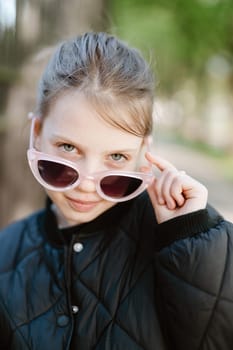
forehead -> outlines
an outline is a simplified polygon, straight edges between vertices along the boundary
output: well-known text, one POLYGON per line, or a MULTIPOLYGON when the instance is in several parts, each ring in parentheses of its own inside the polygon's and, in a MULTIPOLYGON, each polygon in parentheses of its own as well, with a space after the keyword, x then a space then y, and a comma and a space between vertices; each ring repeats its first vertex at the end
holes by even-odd
MULTIPOLYGON (((53 104, 50 108, 48 115, 45 118, 42 133, 44 137, 50 137, 51 135, 64 137, 68 140, 75 142, 81 143, 86 147, 99 147, 124 148, 137 147, 141 144, 142 138, 110 124, 102 118, 101 119, 100 109, 97 111, 93 104, 80 92, 70 92, 60 96, 53 104)), ((114 113, 114 119, 121 118, 125 120, 130 122, 131 118, 128 114, 127 110, 119 101, 112 109, 112 113, 114 113)))

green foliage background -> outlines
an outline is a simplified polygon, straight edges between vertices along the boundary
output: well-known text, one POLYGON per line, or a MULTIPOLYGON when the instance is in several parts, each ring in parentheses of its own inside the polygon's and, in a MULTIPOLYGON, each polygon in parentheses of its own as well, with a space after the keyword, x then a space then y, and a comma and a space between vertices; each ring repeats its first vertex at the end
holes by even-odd
POLYGON ((113 18, 113 26, 116 33, 121 37, 142 50, 149 59, 152 55, 152 61, 156 62, 155 69, 158 73, 162 88, 167 92, 172 91, 189 76, 203 83, 206 72, 206 66, 207 62, 212 56, 217 55, 223 57, 232 67, 233 55, 233 0, 227 0, 130 0, 111 0, 111 11, 113 18))

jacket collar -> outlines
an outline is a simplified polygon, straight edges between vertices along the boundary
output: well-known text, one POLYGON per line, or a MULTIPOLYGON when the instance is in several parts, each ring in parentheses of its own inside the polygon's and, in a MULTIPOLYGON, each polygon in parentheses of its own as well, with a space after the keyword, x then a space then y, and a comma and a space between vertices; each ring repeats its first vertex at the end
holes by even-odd
POLYGON ((45 222, 45 231, 48 241, 53 245, 60 247, 64 245, 69 243, 73 235, 85 236, 89 236, 95 234, 99 231, 109 228, 114 227, 124 215, 126 215, 133 202, 133 200, 117 204, 105 212, 95 219, 87 223, 77 225, 62 229, 58 228, 56 217, 51 207, 52 203, 48 197, 46 201, 45 222))

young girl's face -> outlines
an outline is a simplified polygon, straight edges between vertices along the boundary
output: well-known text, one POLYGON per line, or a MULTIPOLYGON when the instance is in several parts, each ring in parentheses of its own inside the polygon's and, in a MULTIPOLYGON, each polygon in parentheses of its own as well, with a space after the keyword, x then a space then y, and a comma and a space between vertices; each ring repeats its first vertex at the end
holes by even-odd
MULTIPOLYGON (((42 127, 36 138, 35 144, 36 148, 42 152, 58 156, 76 163, 82 173, 90 175, 103 170, 127 170, 132 171, 136 170, 136 165, 144 139, 112 126, 102 120, 90 102, 79 92, 72 92, 74 93, 64 94, 52 105, 48 114, 43 121, 42 127)), ((92 179, 88 178, 84 178, 76 188, 62 192, 58 192, 45 190, 69 226, 87 222, 93 220, 115 204, 100 197, 96 191, 95 185, 92 179)), ((116 105, 116 113, 121 113, 125 111, 122 106, 116 105)), ((127 118, 127 114, 123 117, 127 118)))

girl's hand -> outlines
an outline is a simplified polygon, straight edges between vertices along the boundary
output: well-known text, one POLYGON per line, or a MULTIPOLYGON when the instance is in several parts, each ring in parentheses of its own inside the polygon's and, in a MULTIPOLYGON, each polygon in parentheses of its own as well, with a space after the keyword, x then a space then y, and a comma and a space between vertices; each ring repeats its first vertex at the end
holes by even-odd
POLYGON ((155 213, 158 223, 161 223, 178 216, 190 213, 205 208, 207 203, 208 192, 205 186, 200 183, 189 176, 183 171, 178 171, 171 163, 160 157, 154 156, 148 151, 145 156, 147 160, 161 171, 160 175, 153 180, 152 184, 148 187, 148 191, 155 213))

